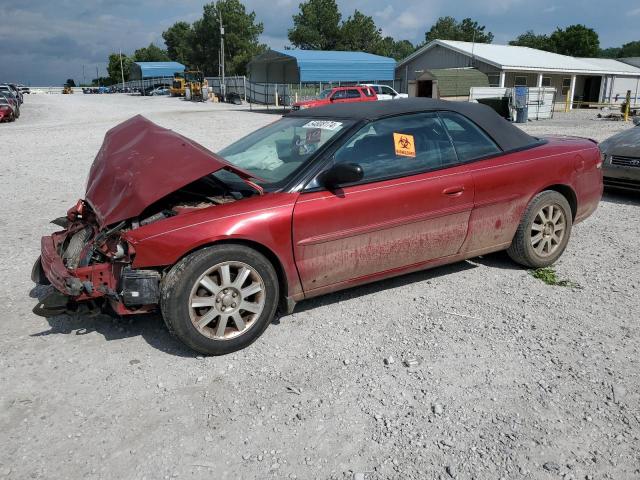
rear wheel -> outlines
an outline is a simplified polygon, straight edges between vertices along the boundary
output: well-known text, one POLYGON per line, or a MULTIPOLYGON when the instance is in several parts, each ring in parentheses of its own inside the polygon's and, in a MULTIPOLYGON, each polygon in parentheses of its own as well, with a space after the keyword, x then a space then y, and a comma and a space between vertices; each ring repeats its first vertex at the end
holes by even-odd
POLYGON ((259 252, 241 245, 220 245, 207 248, 187 256, 173 267, 163 282, 161 308, 164 319, 171 332, 189 347, 204 354, 215 355, 230 353, 248 346, 262 334, 275 315, 279 293, 277 275, 271 263, 259 252))
POLYGON ((572 213, 568 202, 564 196, 554 191, 543 191, 534 198, 527 207, 510 247, 507 251, 510 257, 516 262, 528 267, 539 268, 551 265, 563 254, 568 242, 572 227, 572 213))

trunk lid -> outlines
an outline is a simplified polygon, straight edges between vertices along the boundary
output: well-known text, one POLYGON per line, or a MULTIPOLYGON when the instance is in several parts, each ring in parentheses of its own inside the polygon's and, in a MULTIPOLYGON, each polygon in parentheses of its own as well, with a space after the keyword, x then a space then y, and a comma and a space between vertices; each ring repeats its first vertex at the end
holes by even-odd
POLYGON ((93 210, 101 228, 140 215, 147 207, 173 192, 205 176, 224 169, 234 173, 255 189, 262 193, 260 188, 248 179, 253 178, 249 172, 233 166, 222 158, 195 142, 177 133, 159 126, 139 114, 109 130, 91 167, 88 179, 85 198, 93 210))

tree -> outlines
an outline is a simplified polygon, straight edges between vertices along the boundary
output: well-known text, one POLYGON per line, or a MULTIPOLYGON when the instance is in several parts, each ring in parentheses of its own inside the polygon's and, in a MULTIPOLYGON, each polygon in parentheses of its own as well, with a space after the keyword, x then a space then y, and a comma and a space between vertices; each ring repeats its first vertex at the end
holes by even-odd
POLYGON ((149 46, 140 48, 135 51, 133 56, 134 62, 148 62, 169 61, 170 59, 166 51, 152 43, 150 43, 149 46))
MULTIPOLYGON (((121 62, 119 53, 110 53, 108 60, 107 71, 111 80, 115 83, 119 83, 122 81, 121 68, 121 62)), ((132 58, 122 54, 122 69, 124 73, 124 79, 125 81, 129 79, 130 69, 131 63, 133 62, 132 58)))
POLYGON ((362 51, 371 53, 375 53, 379 44, 382 40, 381 30, 376 25, 372 17, 365 15, 356 9, 353 15, 343 22, 340 28, 339 42, 337 48, 340 50, 345 50, 362 51))
POLYGON ((337 48, 340 40, 340 25, 341 15, 335 0, 310 0, 299 4, 299 13, 293 16, 293 22, 294 26, 288 32, 288 37, 293 46, 304 49, 317 50, 333 50, 337 48))
POLYGON ((167 48, 167 54, 170 59, 181 63, 187 65, 190 63, 192 49, 191 45, 193 41, 193 29, 189 23, 182 21, 178 21, 161 34, 167 48))
POLYGON ((548 35, 542 34, 536 34, 531 30, 529 30, 520 35, 514 40, 510 41, 509 45, 529 47, 531 48, 553 52, 555 51, 555 46, 548 35))
POLYGON ((600 51, 600 46, 598 34, 592 29, 580 24, 568 26, 564 29, 557 28, 550 36, 550 41, 554 44, 555 52, 565 55, 580 57, 596 57, 600 51))
POLYGON ((598 56, 598 57, 603 58, 619 58, 620 53, 621 51, 621 47, 609 47, 611 48, 601 49, 598 56))
POLYGON ((417 49, 410 41, 406 40, 395 41, 392 37, 388 36, 382 39, 378 45, 376 53, 385 56, 394 58, 396 60, 401 60, 407 57, 417 49))
POLYGON ((167 49, 167 54, 173 60, 178 61, 194 69, 199 69, 208 75, 215 75, 219 74, 221 37, 220 26, 220 16, 225 30, 224 42, 225 46, 225 73, 232 75, 241 75, 246 73, 246 65, 252 57, 263 51, 267 48, 258 42, 258 37, 263 31, 263 24, 257 21, 254 11, 247 12, 245 6, 238 0, 220 0, 203 6, 203 16, 190 25, 186 22, 177 22, 162 33, 167 49))
POLYGON ((459 22, 453 17, 447 16, 445 17, 440 17, 427 33, 425 33, 425 40, 427 43, 436 39, 443 40, 454 40, 481 43, 492 43, 494 36, 492 32, 485 32, 486 26, 481 26, 470 18, 466 18, 459 22))
POLYGON ((636 57, 640 56, 640 41, 633 41, 622 45, 618 53, 617 57, 620 58, 632 57, 636 57))
POLYGON ((70 78, 66 80, 65 85, 65 86, 72 87, 76 87, 76 83, 75 83, 74 79, 70 78))

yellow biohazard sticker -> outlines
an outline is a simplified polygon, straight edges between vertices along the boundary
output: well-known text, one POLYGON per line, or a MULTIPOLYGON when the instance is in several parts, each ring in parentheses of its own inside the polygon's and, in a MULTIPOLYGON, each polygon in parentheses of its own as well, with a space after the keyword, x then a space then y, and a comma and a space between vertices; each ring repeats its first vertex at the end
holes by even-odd
POLYGON ((397 156, 412 157, 416 157, 416 153, 414 139, 413 135, 398 133, 393 133, 394 140, 395 152, 397 156))

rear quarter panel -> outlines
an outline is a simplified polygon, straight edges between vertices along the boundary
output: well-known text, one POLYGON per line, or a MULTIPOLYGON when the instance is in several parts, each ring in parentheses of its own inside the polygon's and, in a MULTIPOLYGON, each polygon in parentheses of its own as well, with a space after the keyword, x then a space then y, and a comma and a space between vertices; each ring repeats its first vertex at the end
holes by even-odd
POLYGON ((463 251, 471 252, 493 246, 505 247, 510 244, 526 207, 534 196, 545 189, 557 185, 567 186, 575 193, 577 201, 576 221, 581 221, 595 210, 602 194, 602 174, 595 166, 599 160, 599 151, 596 144, 586 139, 553 137, 547 139, 547 143, 533 148, 473 163, 469 169, 474 177, 476 196, 474 202, 475 206, 470 219, 468 236, 463 251))

